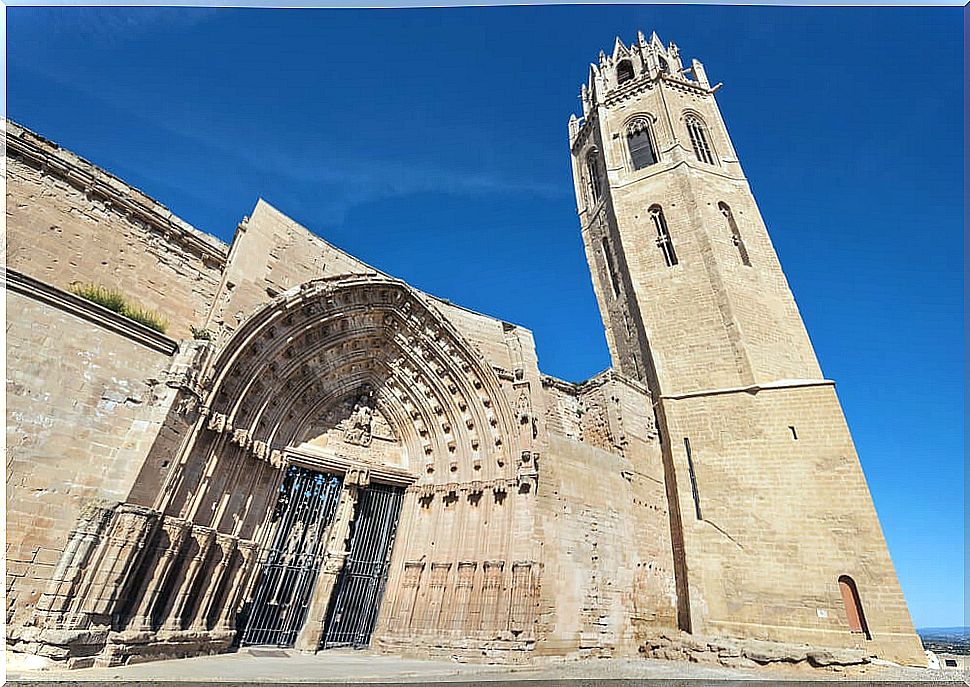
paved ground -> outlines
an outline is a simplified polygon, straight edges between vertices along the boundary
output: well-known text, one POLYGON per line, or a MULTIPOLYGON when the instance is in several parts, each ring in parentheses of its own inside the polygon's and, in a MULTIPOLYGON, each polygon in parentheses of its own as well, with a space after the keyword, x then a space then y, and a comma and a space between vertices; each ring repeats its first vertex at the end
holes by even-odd
POLYGON ((885 666, 871 666, 843 672, 773 668, 743 670, 673 661, 645 659, 594 659, 579 661, 548 661, 527 666, 487 665, 400 658, 363 651, 333 650, 314 655, 287 650, 246 649, 237 653, 197 658, 154 662, 116 668, 95 668, 70 671, 30 670, 8 655, 6 680, 20 682, 98 682, 133 681, 152 683, 179 681, 238 683, 250 682, 271 683, 449 682, 482 683, 510 682, 567 681, 575 684, 606 679, 660 680, 739 681, 761 680, 773 683, 790 680, 834 680, 895 681, 907 684, 924 681, 958 680, 958 673, 885 666))

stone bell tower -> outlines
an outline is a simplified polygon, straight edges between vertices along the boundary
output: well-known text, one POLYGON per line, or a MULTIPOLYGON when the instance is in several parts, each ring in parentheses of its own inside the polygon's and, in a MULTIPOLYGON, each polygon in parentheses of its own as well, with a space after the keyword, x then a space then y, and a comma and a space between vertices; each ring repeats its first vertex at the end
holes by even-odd
POLYGON ((700 61, 684 62, 676 45, 640 34, 629 47, 617 38, 611 55, 601 52, 581 90, 583 116, 569 118, 569 139, 582 235, 615 369, 649 384, 662 433, 681 626, 690 632, 864 649, 908 663, 923 658, 833 383, 823 377, 811 343, 714 97, 721 84, 711 85, 700 61))

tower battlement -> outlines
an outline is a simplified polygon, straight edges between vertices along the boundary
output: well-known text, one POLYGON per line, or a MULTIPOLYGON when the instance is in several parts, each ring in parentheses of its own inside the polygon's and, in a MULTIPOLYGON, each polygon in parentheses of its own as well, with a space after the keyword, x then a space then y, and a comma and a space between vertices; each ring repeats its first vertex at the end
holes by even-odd
MULTIPOLYGON (((689 66, 685 66, 679 47, 673 42, 665 44, 654 31, 648 39, 642 31, 638 31, 636 40, 627 45, 620 37, 616 37, 612 52, 608 54, 601 50, 597 62, 590 63, 587 82, 581 85, 580 94, 584 119, 588 117, 597 107, 611 99, 630 96, 643 89, 651 88, 655 82, 661 79, 706 91, 712 90, 703 64, 698 59, 691 59, 689 66)), ((574 114, 570 118, 570 138, 572 142, 581 125, 581 119, 574 114)))

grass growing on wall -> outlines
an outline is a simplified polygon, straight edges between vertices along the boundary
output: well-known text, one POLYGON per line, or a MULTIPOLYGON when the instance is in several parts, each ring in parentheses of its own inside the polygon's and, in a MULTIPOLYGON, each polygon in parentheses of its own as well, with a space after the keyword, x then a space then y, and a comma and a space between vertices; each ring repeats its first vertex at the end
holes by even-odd
POLYGON ((157 313, 151 310, 143 308, 129 301, 127 297, 122 292, 110 289, 100 284, 73 283, 69 288, 72 293, 155 330, 161 333, 165 332, 167 328, 167 321, 157 313))

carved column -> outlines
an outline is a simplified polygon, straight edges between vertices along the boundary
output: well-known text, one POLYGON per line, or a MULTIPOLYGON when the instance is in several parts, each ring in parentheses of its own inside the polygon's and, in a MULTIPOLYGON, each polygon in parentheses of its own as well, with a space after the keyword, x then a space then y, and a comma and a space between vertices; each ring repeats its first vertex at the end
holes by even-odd
POLYGON ((96 502, 86 506, 81 513, 77 524, 69 536, 68 542, 45 592, 40 598, 35 608, 35 625, 58 625, 73 606, 77 605, 77 591, 81 584, 86 567, 102 538, 102 534, 109 524, 115 505, 104 502, 96 502))
POLYGON ((169 576, 173 562, 181 548, 191 524, 186 521, 168 517, 164 517, 161 524, 154 549, 155 564, 147 573, 139 595, 139 602, 133 613, 128 629, 138 631, 150 631, 153 626, 153 620, 160 594, 169 576))
POLYGON ((208 618, 214 604, 219 597, 220 585, 229 570, 232 557, 235 551, 238 539, 230 535, 216 533, 215 540, 221 557, 214 567, 208 581, 204 582, 204 589, 200 594, 200 600, 199 609, 191 626, 191 630, 204 631, 208 626, 208 618))
POLYGON ((96 616, 109 617, 115 610, 125 591, 132 583, 130 576, 155 522, 158 513, 146 507, 123 502, 116 510, 100 557, 84 595, 83 612, 96 616))
POLYGON ((295 648, 304 651, 312 652, 319 650, 325 628, 327 610, 339 574, 343 568, 348 552, 348 541, 350 526, 354 516, 358 493, 357 479, 350 483, 352 476, 348 474, 344 482, 341 496, 336 515, 330 529, 323 561, 313 590, 304 624, 295 643, 295 648))
POLYGON ((214 538, 215 531, 211 528, 193 524, 190 535, 196 544, 196 554, 188 561, 180 580, 175 597, 167 618, 161 629, 171 631, 181 630, 182 626, 182 617, 186 609, 196 577, 202 568, 214 538))
POLYGON ((232 631, 235 627, 235 621, 241 600, 248 598, 259 575, 252 573, 259 559, 259 547, 255 542, 246 540, 238 540, 237 545, 240 561, 234 575, 230 578, 224 604, 218 619, 213 628, 222 631, 232 631))

